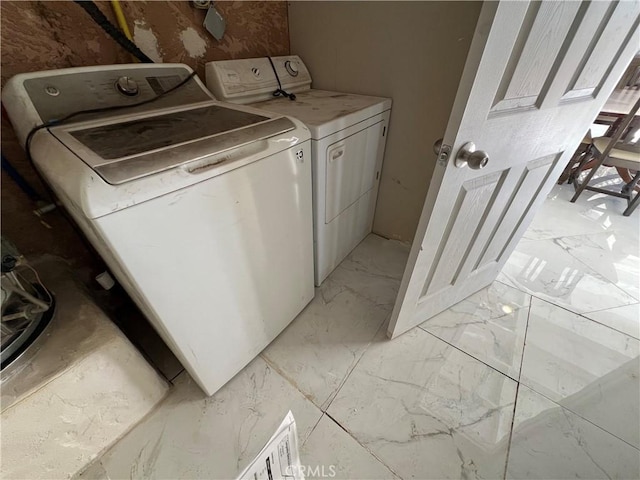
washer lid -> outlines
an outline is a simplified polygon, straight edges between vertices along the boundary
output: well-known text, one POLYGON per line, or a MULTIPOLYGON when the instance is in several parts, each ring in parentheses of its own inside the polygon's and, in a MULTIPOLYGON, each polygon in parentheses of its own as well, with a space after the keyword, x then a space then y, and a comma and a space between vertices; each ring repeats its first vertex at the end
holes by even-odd
POLYGON ((218 104, 209 105, 131 120, 99 124, 62 126, 51 130, 52 134, 73 151, 109 183, 118 184, 179 166, 204 157, 216 154, 295 129, 295 125, 287 118, 273 118, 241 110, 224 107, 218 104))

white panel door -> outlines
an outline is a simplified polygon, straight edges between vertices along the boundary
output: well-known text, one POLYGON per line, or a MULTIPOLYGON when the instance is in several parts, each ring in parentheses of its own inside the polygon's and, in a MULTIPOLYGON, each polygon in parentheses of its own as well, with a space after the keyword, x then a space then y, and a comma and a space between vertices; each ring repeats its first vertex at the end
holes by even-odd
POLYGON ((453 109, 451 114, 397 299, 388 327, 389 337, 397 336, 488 285, 494 280, 559 175, 640 45, 640 2, 517 2, 484 2, 453 109), (456 158, 467 142, 473 142, 478 150, 465 167, 456 166, 456 158))

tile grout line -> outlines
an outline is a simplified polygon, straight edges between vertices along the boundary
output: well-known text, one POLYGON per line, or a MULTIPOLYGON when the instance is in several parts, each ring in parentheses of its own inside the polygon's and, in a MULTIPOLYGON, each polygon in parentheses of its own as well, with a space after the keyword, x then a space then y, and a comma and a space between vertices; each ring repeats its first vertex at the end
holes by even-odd
MULTIPOLYGON (((531 312, 531 306, 530 308, 527 323, 527 328, 525 334, 525 344, 523 349, 523 353, 518 384, 518 390, 521 383, 532 391, 550 401, 558 407, 562 409, 570 412, 585 421, 632 447, 639 451, 639 448, 631 444, 617 435, 609 431, 603 427, 584 417, 580 414, 565 406, 550 398, 545 394, 540 392, 534 387, 526 384, 521 381, 522 373, 522 368, 524 364, 524 356, 526 348, 526 336, 528 330, 531 312)), ((575 315, 582 316, 563 307, 559 307, 575 315)), ((558 306, 537 297, 540 300, 554 306, 558 306)), ((612 330, 618 332, 617 330, 605 325, 599 324, 612 330)), ((635 338, 621 332, 620 333, 630 338, 635 338)), ((592 320, 585 317, 586 320, 592 320)), ((514 414, 515 416, 515 409, 514 414)))
POLYGON ((529 310, 528 310, 526 326, 524 336, 523 347, 517 381, 520 383, 524 361, 525 352, 526 348, 528 330, 531 318, 532 302, 534 296, 530 296, 529 301, 529 310))
POLYGON ((594 313, 598 313, 623 307, 636 305, 640 306, 640 300, 633 303, 622 305, 615 307, 611 307, 602 309, 592 310, 579 314, 581 315, 594 313))
POLYGON ((320 417, 304 440, 300 445, 300 449, 302 449, 309 439, 316 429, 322 419, 327 414, 323 411, 320 417))
POLYGON ((567 411, 586 422, 594 426, 600 430, 608 434, 633 448, 640 452, 640 448, 630 443, 624 439, 613 433, 603 427, 584 417, 580 414, 550 398, 546 395, 540 392, 533 387, 526 384, 527 383, 522 383, 523 386, 527 388, 551 402, 559 408, 563 410, 567 411))
POLYGON ((272 369, 288 383, 315 407, 323 413, 322 408, 315 403, 312 398, 300 389, 298 385, 274 362, 266 355, 261 352, 258 356, 272 369))
POLYGON ((503 478, 506 480, 509 461, 513 437, 513 432, 515 424, 516 411, 518 403, 519 388, 521 384, 520 381, 523 366, 526 347, 528 329, 531 316, 532 301, 533 297, 530 295, 529 300, 529 308, 527 314, 527 318, 523 342, 523 346, 520 363, 516 388, 513 413, 507 448, 503 478))
POLYGON ((332 416, 328 413, 324 414, 331 420, 350 437, 368 453, 384 466, 394 475, 400 479, 404 478, 396 472, 388 465, 377 456, 368 448, 364 445, 342 425, 332 416))
MULTIPOLYGON (((493 280, 500 283, 504 285, 515 289, 521 292, 532 296, 563 309, 578 315, 582 315, 583 314, 570 310, 568 307, 554 303, 547 299, 540 297, 538 293, 532 293, 532 291, 527 291, 517 285, 510 285, 503 281, 497 279, 493 280)), ((640 304, 640 299, 637 299, 623 290, 615 284, 607 279, 602 277, 608 283, 618 290, 626 296, 635 300, 634 302, 619 305, 596 310, 589 311, 583 313, 591 313, 600 312, 616 308, 627 306, 640 304)), ((597 275, 601 276, 600 274, 597 275)))
MULTIPOLYGON (((317 408, 324 414, 328 409, 340 390, 344 385, 351 374, 364 355, 388 320, 388 316, 377 329, 371 340, 367 344, 360 355, 354 361, 352 365, 348 370, 345 376, 335 391, 330 394, 325 401, 320 404, 316 403, 310 396, 301 389, 293 379, 289 377, 285 371, 280 368, 274 360, 270 359, 264 351, 258 354, 265 362, 270 367, 290 384, 317 408)), ((373 304, 373 302, 363 297, 366 300, 373 304)))
POLYGON ((374 458, 384 466, 394 475, 399 479, 403 478, 388 465, 377 456, 368 448, 364 445, 327 411, 328 410, 340 391, 347 381, 350 376, 362 359, 378 335, 381 330, 385 328, 389 318, 386 318, 377 329, 371 341, 369 341, 359 358, 355 361, 353 366, 349 371, 335 392, 327 405, 323 415, 325 415, 332 421, 360 446, 374 458))
POLYGON ((420 325, 416 326, 425 333, 432 336, 438 340, 441 341, 451 347, 467 356, 475 360, 496 372, 502 375, 515 382, 519 382, 510 375, 505 373, 490 365, 484 361, 467 352, 463 350, 457 346, 441 338, 437 335, 427 330, 420 325))
MULTIPOLYGON (((629 337, 640 341, 640 336, 638 337, 622 331, 618 329, 605 324, 597 320, 588 317, 584 314, 576 314, 579 316, 585 319, 586 320, 596 323, 604 327, 606 327, 614 331, 629 337)), ((586 312, 589 313, 595 313, 593 312, 586 312)))
POLYGON ((508 437, 507 450, 505 458, 505 461, 502 478, 506 480, 509 461, 510 456, 513 437, 513 432, 515 421, 517 403, 520 385, 520 382, 516 382, 516 390, 515 394, 513 412, 510 429, 508 437))
POLYGON ((351 368, 349 368, 347 373, 335 391, 327 400, 328 403, 323 411, 326 413, 337 396, 339 392, 345 384, 350 376, 357 366, 374 341, 377 337, 380 330, 384 328, 390 318, 388 316, 381 324, 376 331, 372 338, 367 344, 358 358, 354 362, 351 368))
POLYGON ((500 283, 505 286, 516 290, 521 293, 522 293, 531 297, 536 296, 536 298, 540 298, 538 296, 533 293, 522 288, 515 284, 509 284, 504 281, 497 279, 493 281, 496 282, 500 283))
POLYGON ((321 414, 309 432, 299 446, 302 448, 318 425, 320 421, 323 417, 325 413, 320 406, 319 406, 306 394, 302 391, 300 389, 295 382, 288 377, 285 373, 280 370, 278 366, 274 363, 265 355, 261 352, 258 356, 264 361, 266 365, 270 368, 287 383, 290 385, 308 401, 311 405, 319 410, 321 414))
POLYGON ((516 289, 523 293, 530 295, 529 293, 523 291, 516 286, 512 285, 509 284, 502 280, 500 280, 496 278, 494 281, 500 283, 505 286, 516 289))
MULTIPOLYGON (((117 445, 139 427, 140 427, 153 417, 158 412, 165 402, 168 402, 171 396, 175 391, 175 385, 171 384, 161 399, 141 418, 134 424, 121 433, 117 438, 104 448, 81 470, 77 472, 73 478, 76 479, 87 470, 97 464, 99 464, 108 477, 107 467, 103 460, 111 451, 115 449, 117 445)), ((145 449, 147 445, 144 445, 141 451, 145 449)), ((167 421, 165 418, 164 422, 165 426, 167 421)))
MULTIPOLYGON (((564 306, 553 303, 546 299, 540 297, 534 294, 529 294, 533 297, 545 303, 561 309, 572 314, 583 318, 587 320, 595 323, 608 329, 637 340, 640 340, 640 339, 612 327, 608 325, 603 324, 595 320, 588 318, 584 314, 576 312, 564 306)), ((635 305, 639 303, 633 303, 631 304, 621 305, 617 307, 610 307, 613 308, 618 308, 624 306, 631 305, 635 305)), ((608 309, 603 309, 601 311, 610 310, 608 309)), ((593 312, 584 312, 587 313, 595 313, 593 312)))

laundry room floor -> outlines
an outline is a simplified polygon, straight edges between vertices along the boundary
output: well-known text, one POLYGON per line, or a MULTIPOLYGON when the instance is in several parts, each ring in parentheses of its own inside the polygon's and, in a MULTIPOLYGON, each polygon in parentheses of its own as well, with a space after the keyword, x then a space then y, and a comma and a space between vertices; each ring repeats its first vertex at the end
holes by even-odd
POLYGON ((302 464, 329 478, 356 479, 393 478, 439 479, 444 478, 640 478, 640 291, 640 214, 622 217, 623 200, 585 192, 576 205, 569 203, 573 186, 556 186, 495 283, 393 341, 386 340, 384 324, 391 312, 409 247, 371 234, 316 291, 316 297, 300 316, 254 361, 210 399, 205 396, 184 371, 175 378, 173 390, 162 404, 85 471, 81 478, 235 478, 264 445, 290 409, 297 422, 302 464))

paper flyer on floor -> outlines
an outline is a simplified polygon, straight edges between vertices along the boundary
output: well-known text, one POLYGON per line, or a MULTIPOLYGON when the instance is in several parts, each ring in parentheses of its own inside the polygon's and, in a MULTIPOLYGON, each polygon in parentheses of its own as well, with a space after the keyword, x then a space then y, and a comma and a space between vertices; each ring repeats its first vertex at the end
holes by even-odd
POLYGON ((295 420, 290 410, 277 430, 259 454, 239 476, 237 480, 305 480, 300 464, 295 420))

